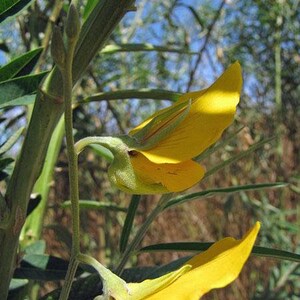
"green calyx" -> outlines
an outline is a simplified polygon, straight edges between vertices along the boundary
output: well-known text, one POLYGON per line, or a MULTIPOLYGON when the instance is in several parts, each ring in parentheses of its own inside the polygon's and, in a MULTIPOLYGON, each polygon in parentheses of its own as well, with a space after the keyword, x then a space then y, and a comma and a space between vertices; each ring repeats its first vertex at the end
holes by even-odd
POLYGON ((138 175, 133 167, 131 161, 131 157, 135 154, 134 143, 135 145, 134 139, 128 136, 121 136, 119 137, 88 137, 83 139, 79 141, 75 144, 75 148, 78 155, 85 147, 86 147, 92 144, 97 144, 102 146, 108 149, 113 155, 113 159, 109 167, 108 172, 108 176, 112 184, 113 184, 121 190, 131 194, 157 194, 166 193, 169 191, 159 183, 155 184, 142 181, 138 175))

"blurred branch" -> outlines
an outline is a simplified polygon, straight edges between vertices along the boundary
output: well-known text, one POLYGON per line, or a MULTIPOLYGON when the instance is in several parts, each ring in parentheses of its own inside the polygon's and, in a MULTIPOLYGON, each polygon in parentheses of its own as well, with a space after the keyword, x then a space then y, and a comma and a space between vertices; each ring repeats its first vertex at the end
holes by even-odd
POLYGON ((193 83, 195 74, 199 64, 202 58, 204 52, 207 46, 213 30, 217 22, 223 8, 226 2, 226 0, 223 0, 220 5, 211 24, 209 25, 207 29, 207 33, 205 36, 204 42, 202 46, 199 50, 199 53, 195 63, 189 75, 189 81, 187 86, 186 91, 189 91, 193 83))

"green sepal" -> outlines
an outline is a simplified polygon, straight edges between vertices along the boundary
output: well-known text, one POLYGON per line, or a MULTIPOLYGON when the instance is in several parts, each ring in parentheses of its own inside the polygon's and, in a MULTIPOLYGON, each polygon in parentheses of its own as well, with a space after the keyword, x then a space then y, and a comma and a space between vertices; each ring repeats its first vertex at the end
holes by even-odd
POLYGON ((126 299, 129 292, 126 282, 101 264, 97 260, 90 256, 82 254, 79 254, 77 257, 80 262, 92 266, 96 270, 101 278, 103 285, 103 294, 98 296, 93 299, 102 300, 108 300, 112 299, 121 300, 126 299))
POLYGON ((78 260, 83 263, 87 264, 95 268, 102 280, 103 286, 103 294, 96 297, 95 300, 108 300, 112 299, 119 300, 140 300, 144 299, 149 296, 168 286, 180 277, 191 269, 191 265, 184 265, 180 268, 174 271, 155 279, 147 279, 140 283, 130 283, 128 284, 122 279, 105 267, 92 257, 82 254, 78 254, 78 260))
POLYGON ((103 137, 87 137, 78 141, 75 145, 76 154, 78 154, 86 147, 92 144, 98 144, 110 150, 113 155, 113 159, 108 170, 108 176, 113 185, 117 187, 121 190, 131 194, 161 194, 170 192, 160 183, 149 183, 140 179, 133 167, 131 161, 131 156, 135 155, 135 142, 130 136, 110 137, 103 137))

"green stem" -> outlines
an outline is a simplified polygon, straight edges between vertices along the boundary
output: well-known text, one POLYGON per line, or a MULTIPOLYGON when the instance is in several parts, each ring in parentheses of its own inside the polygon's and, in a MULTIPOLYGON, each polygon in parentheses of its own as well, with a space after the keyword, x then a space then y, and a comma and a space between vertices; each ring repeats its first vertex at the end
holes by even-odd
MULTIPOLYGON (((47 150, 53 131, 63 112, 62 93, 62 83, 60 71, 55 67, 45 80, 41 89, 38 93, 30 122, 23 145, 9 182, 5 197, 5 203, 10 214, 7 226, 4 228, 0 228, 0 272, 1 276, 0 285, 0 299, 7 299, 9 284, 15 268, 16 264, 19 259, 17 253, 20 231, 25 221, 28 203, 33 186, 41 172, 47 150)), ((134 0, 123 0, 120 4, 120 0, 104 0, 98 2, 86 21, 80 37, 76 52, 74 59, 73 74, 73 79, 74 83, 78 80, 92 59, 102 47, 110 35, 113 30, 122 18, 132 7, 134 0)))
POLYGON ((78 157, 74 147, 73 127, 72 104, 72 63, 71 59, 75 48, 75 44, 73 42, 69 47, 68 56, 66 62, 66 68, 64 76, 64 84, 65 116, 65 120, 66 142, 68 158, 69 168, 70 199, 72 203, 73 235, 74 235, 73 250, 78 253, 79 251, 79 201, 78 178, 78 157), (72 55, 69 54, 72 53, 72 55))
POLYGON ((80 252, 80 226, 79 203, 78 173, 78 156, 75 150, 74 144, 73 129, 72 95, 73 80, 72 75, 72 66, 77 37, 68 39, 68 45, 66 58, 64 66, 62 70, 63 83, 64 107, 66 142, 68 160, 69 170, 69 180, 71 204, 72 220, 72 228, 73 234, 71 256, 67 274, 63 288, 59 300, 67 300, 76 271, 78 265, 77 256, 80 252))
POLYGON ((124 252, 118 265, 114 273, 120 276, 129 258, 136 249, 138 245, 142 240, 145 234, 155 218, 162 212, 173 195, 171 192, 170 194, 166 194, 162 195, 162 196, 154 210, 150 213, 146 220, 142 225, 133 239, 129 245, 124 252))
POLYGON ((97 144, 102 146, 110 150, 110 151, 114 151, 115 148, 119 145, 123 143, 121 139, 117 137, 96 136, 93 137, 87 137, 80 140, 76 142, 75 146, 75 150, 78 155, 81 151, 82 151, 88 146, 92 144, 97 144))

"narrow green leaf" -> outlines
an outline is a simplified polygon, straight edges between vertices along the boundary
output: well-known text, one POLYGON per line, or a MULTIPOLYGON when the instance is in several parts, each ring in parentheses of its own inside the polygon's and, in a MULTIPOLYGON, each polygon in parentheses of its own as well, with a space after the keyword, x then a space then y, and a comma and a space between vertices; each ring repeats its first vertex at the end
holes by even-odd
POLYGON ((83 14, 82 16, 84 21, 85 21, 90 13, 96 5, 98 1, 99 0, 87 0, 86 4, 84 8, 83 14))
POLYGON ((128 210, 122 231, 120 239, 120 244, 119 249, 120 247, 120 252, 123 253, 126 249, 131 231, 132 229, 133 223, 136 213, 139 204, 140 196, 141 195, 133 195, 131 199, 130 206, 129 204, 128 210))
POLYGON ((33 191, 30 196, 30 200, 28 205, 27 214, 29 213, 29 209, 30 207, 32 212, 28 217, 27 215, 26 221, 22 229, 20 239, 26 243, 30 242, 31 243, 40 238, 44 224, 44 216, 48 207, 48 196, 51 185, 53 178, 54 168, 57 162, 58 157, 61 147, 61 145, 65 131, 64 128, 64 119, 62 116, 53 133, 47 150, 47 154, 44 162, 42 171, 39 177, 34 186, 33 191), (32 235, 32 239, 28 240, 28 233, 32 235), (38 203, 37 207, 35 205, 38 203))
POLYGON ((10 136, 6 142, 2 145, 1 144, 0 151, 0 156, 4 154, 6 152, 14 145, 21 135, 24 129, 24 127, 20 127, 15 133, 10 136))
POLYGON ((0 23, 2 22, 9 17, 15 16, 18 13, 33 1, 34 0, 1 0, 0 5, 0 23))
POLYGON ((111 54, 119 52, 130 52, 145 51, 150 52, 148 51, 164 52, 168 52, 184 54, 193 55, 197 55, 200 53, 196 52, 192 52, 187 49, 173 48, 172 48, 165 46, 159 46, 148 43, 143 43, 145 44, 139 43, 132 43, 130 44, 112 45, 108 45, 104 47, 101 51, 102 54, 111 54))
POLYGON ((213 145, 206 150, 198 156, 195 160, 198 162, 200 162, 214 153, 220 149, 224 149, 225 146, 231 141, 236 138, 237 134, 242 131, 244 127, 242 127, 230 135, 226 138, 221 140, 216 144, 213 145))
POLYGON ((247 156, 256 150, 260 148, 266 144, 274 140, 274 137, 273 137, 260 141, 253 145, 248 149, 244 151, 243 151, 236 155, 230 158, 211 169, 206 172, 204 178, 206 178, 211 175, 213 174, 234 162, 241 159, 242 158, 247 156))
MULTIPOLYGON (((192 242, 179 242, 175 243, 165 243, 152 245, 144 247, 139 250, 140 253, 149 252, 172 251, 178 251, 199 252, 206 251, 210 246, 214 244, 213 242, 202 243, 192 242)), ((291 261, 300 262, 300 254, 298 254, 282 250, 258 246, 253 246, 252 254, 257 256, 264 257, 268 257, 282 260, 286 260, 291 261)))
POLYGON ((36 95, 25 95, 4 103, 2 104, 0 104, 0 109, 6 108, 7 107, 22 106, 26 106, 32 104, 34 104, 36 97, 36 95))
POLYGON ((201 198, 206 198, 214 196, 220 194, 231 194, 233 193, 249 191, 258 190, 269 188, 280 188, 284 187, 288 185, 287 183, 280 182, 276 182, 274 183, 267 183, 253 184, 247 185, 235 186, 224 188, 212 189, 184 195, 179 196, 170 200, 166 206, 165 209, 172 207, 176 205, 182 204, 189 201, 203 199, 201 198))
POLYGON ((0 83, 0 105, 2 106, 13 100, 21 97, 28 94, 32 94, 36 92, 40 83, 43 78, 48 72, 44 72, 37 74, 33 75, 29 75, 5 81, 0 83))
POLYGON ((11 79, 15 77, 25 76, 31 72, 41 53, 43 49, 41 48, 37 48, 22 55, 16 58, 7 64, 0 68, 0 82, 5 81, 11 79))
POLYGON ((133 89, 129 90, 122 90, 111 92, 107 92, 95 94, 89 97, 88 97, 78 103, 86 103, 98 101, 110 100, 129 99, 133 98, 140 99, 146 99, 165 100, 169 100, 175 102, 176 102, 181 95, 181 93, 174 92, 166 90, 158 89, 133 89))
MULTIPOLYGON (((120 212, 127 212, 127 208, 118 206, 110 203, 104 202, 95 201, 91 200, 79 200, 79 205, 80 209, 91 209, 100 210, 105 209, 120 212)), ((70 208, 71 206, 71 201, 67 200, 69 201, 64 201, 61 205, 62 208, 70 208)))

